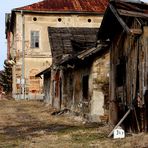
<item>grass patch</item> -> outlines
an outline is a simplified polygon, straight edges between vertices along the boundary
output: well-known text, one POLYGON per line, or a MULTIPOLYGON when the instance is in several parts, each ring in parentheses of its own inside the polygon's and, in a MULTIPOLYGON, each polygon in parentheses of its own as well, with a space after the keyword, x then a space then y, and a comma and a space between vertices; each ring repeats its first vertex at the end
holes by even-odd
POLYGON ((66 129, 66 127, 62 129, 61 128, 58 132, 59 135, 68 134, 75 132, 79 130, 84 130, 84 127, 72 126, 68 127, 66 129))
POLYGON ((10 138, 9 136, 2 134, 0 136, 0 148, 14 148, 19 146, 22 142, 23 141, 18 138, 10 138))
POLYGON ((84 143, 96 140, 102 140, 106 139, 106 135, 102 133, 92 133, 86 132, 86 133, 72 134, 72 138, 73 142, 80 143, 84 143))
POLYGON ((80 126, 72 126, 68 125, 70 126, 66 126, 64 127, 63 125, 63 129, 62 127, 58 132, 58 134, 64 134, 73 133, 81 131, 88 132, 92 131, 96 131, 97 130, 99 126, 90 125, 86 125, 82 126, 84 125, 80 126))

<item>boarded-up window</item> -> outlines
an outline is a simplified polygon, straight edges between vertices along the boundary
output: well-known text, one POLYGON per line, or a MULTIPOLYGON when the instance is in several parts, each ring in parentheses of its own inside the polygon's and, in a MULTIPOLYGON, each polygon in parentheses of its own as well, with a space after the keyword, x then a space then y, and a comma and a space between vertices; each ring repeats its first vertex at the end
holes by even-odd
POLYGON ((39 48, 39 31, 31 31, 31 48, 39 48))

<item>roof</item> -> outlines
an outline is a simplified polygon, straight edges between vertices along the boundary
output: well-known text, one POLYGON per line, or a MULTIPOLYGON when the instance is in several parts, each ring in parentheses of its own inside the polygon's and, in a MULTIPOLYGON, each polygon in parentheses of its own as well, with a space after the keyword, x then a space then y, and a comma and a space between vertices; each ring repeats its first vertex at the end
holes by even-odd
POLYGON ((96 45, 98 28, 73 28, 75 27, 59 28, 49 27, 48 29, 50 45, 51 45, 51 49, 53 60, 54 63, 58 63, 61 59, 66 57, 67 55, 68 57, 72 56, 85 49, 89 49, 95 46, 96 45))
POLYGON ((69 65, 73 64, 72 65, 75 63, 79 63, 85 60, 85 62, 88 58, 95 57, 95 55, 98 55, 98 52, 100 56, 101 54, 101 52, 106 50, 104 49, 107 49, 108 45, 103 43, 101 43, 99 44, 95 47, 81 51, 82 52, 79 52, 73 56, 67 55, 65 55, 63 59, 61 59, 59 63, 58 64, 58 65, 55 66, 54 64, 54 66, 52 65, 49 67, 41 71, 37 74, 34 76, 39 77, 40 77, 40 76, 51 72, 51 69, 53 69, 57 66, 57 68, 62 65, 63 66, 67 64, 70 66, 68 67, 74 68, 69 65))
POLYGON ((51 68, 51 66, 41 71, 35 75, 35 77, 39 77, 44 74, 48 72, 50 72, 51 68))
POLYGON ((94 47, 87 50, 85 50, 81 52, 77 55, 77 58, 83 60, 94 55, 95 54, 107 47, 107 45, 102 44, 98 44, 97 47, 94 47))
POLYGON ((98 38, 101 39, 111 39, 118 30, 126 30, 124 31, 128 34, 132 34, 132 29, 131 31, 128 25, 124 20, 126 17, 131 18, 133 17, 139 19, 144 19, 148 20, 148 5, 142 2, 136 3, 129 2, 117 1, 118 2, 113 1, 111 2, 110 2, 107 8, 102 21, 99 32, 98 33, 98 38), (109 24, 111 25, 108 25, 109 24))
POLYGON ((56 12, 54 11, 66 12, 70 11, 71 12, 91 12, 104 13, 105 10, 107 6, 108 2, 108 0, 43 0, 45 1, 38 2, 27 6, 21 7, 14 9, 15 10, 35 11, 49 11, 56 12))
POLYGON ((92 58, 102 54, 104 51, 108 51, 106 49, 109 49, 107 48, 108 46, 109 45, 102 43, 99 44, 95 47, 88 49, 82 51, 77 53, 75 56, 71 57, 66 57, 62 60, 61 60, 60 64, 63 65, 68 64, 72 64, 72 65, 76 63, 79 63, 85 60, 85 61, 89 59, 87 58, 92 58))

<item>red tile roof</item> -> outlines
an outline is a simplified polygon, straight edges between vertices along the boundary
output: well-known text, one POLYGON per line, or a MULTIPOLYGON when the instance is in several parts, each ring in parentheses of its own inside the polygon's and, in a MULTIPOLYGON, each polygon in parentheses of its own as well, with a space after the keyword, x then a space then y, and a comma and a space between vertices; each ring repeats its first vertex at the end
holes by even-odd
POLYGON ((50 11, 54 12, 58 11, 63 12, 94 12, 102 14, 105 10, 107 6, 108 2, 108 0, 46 0, 26 6, 14 9, 16 10, 20 10, 33 11, 50 11))

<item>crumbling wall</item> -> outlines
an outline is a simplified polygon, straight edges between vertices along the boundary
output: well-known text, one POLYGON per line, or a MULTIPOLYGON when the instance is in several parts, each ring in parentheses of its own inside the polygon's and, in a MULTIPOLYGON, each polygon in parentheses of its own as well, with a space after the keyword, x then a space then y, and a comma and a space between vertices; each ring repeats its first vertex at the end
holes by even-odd
POLYGON ((108 98, 109 94, 109 78, 110 58, 109 53, 107 53, 101 56, 101 57, 94 60, 91 70, 90 91, 91 102, 90 109, 90 114, 92 119, 90 120, 95 121, 101 121, 104 115, 108 115, 108 108, 109 102, 108 98))

